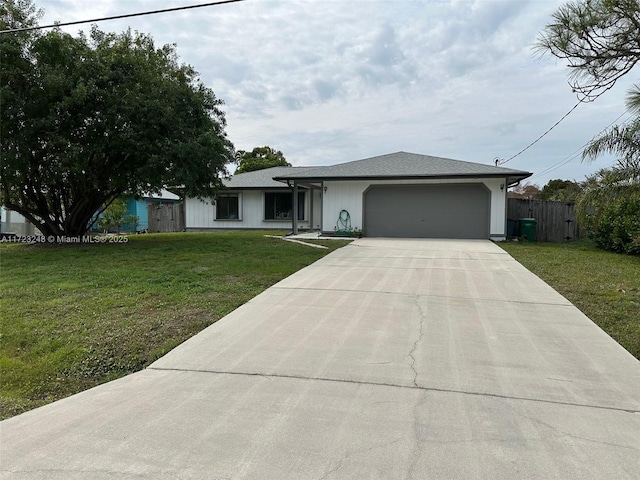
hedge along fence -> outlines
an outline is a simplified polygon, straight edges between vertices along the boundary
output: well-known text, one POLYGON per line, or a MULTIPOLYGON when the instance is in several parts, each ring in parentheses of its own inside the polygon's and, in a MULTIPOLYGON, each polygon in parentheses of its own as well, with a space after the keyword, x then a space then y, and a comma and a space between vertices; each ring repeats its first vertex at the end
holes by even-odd
POLYGON ((576 221, 575 208, 574 203, 570 203, 529 199, 512 198, 508 198, 507 205, 507 219, 516 220, 520 218, 534 218, 537 220, 536 231, 536 241, 560 243, 585 237, 586 233, 584 230, 580 229, 576 221))

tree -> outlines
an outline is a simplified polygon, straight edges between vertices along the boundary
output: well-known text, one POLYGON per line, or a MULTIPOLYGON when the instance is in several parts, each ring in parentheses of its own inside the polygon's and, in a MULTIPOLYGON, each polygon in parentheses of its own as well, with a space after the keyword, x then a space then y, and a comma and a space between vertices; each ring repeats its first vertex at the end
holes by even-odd
MULTIPOLYGON (((558 9, 553 15, 553 21, 544 28, 536 47, 544 52, 549 52, 555 56, 569 61, 571 86, 583 99, 593 100, 609 89, 635 66, 640 59, 640 0, 573 0, 558 9)), ((617 179, 622 175, 631 186, 638 183, 640 174, 640 86, 636 85, 627 94, 627 109, 635 114, 635 118, 627 124, 610 128, 592 140, 583 152, 583 159, 591 161, 606 152, 619 155, 615 169, 617 179)))
POLYGON ((636 117, 625 125, 612 127, 593 139, 587 146, 583 152, 583 158, 592 161, 606 152, 616 155, 617 160, 613 170, 616 180, 615 184, 619 186, 620 194, 636 194, 640 192, 640 117, 636 117))
POLYGON ((640 59, 640 2, 636 0, 573 0, 562 6, 553 14, 551 23, 546 26, 539 38, 537 44, 538 50, 544 53, 549 52, 558 58, 567 60, 570 71, 569 83, 581 99, 593 100, 612 87, 619 79, 630 71, 640 59))
MULTIPOLYGON (((123 194, 134 196, 159 190, 166 185, 181 186, 185 195, 199 197, 212 196, 221 184, 220 177, 226 173, 225 165, 233 159, 233 147, 224 130, 226 125, 221 101, 198 78, 193 67, 179 64, 174 45, 156 49, 150 36, 129 31, 120 34, 104 33, 94 26, 89 35, 72 36, 57 30, 44 34, 0 34, 0 76, 1 127, 0 202, 23 215, 46 235, 80 236, 87 232, 98 213, 123 194)), ((31 0, 8 0, 0 12, 0 29, 35 23, 31 0)))
POLYGON ((98 225, 101 230, 108 231, 113 228, 115 228, 117 234, 120 234, 121 228, 126 225, 130 225, 133 230, 136 230, 139 220, 138 216, 134 215, 128 214, 127 205, 125 201, 121 199, 116 199, 103 211, 101 216, 97 221, 98 225))
POLYGON ((512 191, 508 193, 510 198, 536 199, 539 197, 540 191, 538 185, 527 182, 523 184, 519 184, 513 187, 512 191))
MULTIPOLYGON (((640 59, 640 0, 573 0, 558 9, 553 16, 553 22, 546 26, 538 41, 537 47, 569 62, 570 72, 570 84, 582 100, 592 101, 611 88, 622 77, 631 71, 640 59)), ((600 218, 604 212, 635 212, 634 207, 639 200, 640 182, 640 86, 636 85, 627 94, 627 107, 635 116, 630 122, 612 127, 595 137, 587 146, 582 154, 583 160, 591 161, 605 153, 615 154, 617 158, 613 168, 601 170, 587 179, 584 189, 577 198, 577 207, 579 218, 583 224, 588 221, 591 211, 596 212, 591 218, 591 227, 597 230, 600 218)), ((620 222, 614 229, 619 238, 631 238, 635 233, 621 231, 627 228, 632 228, 633 222, 620 222)))
POLYGON ((256 147, 250 152, 239 150, 236 155, 236 162, 238 166, 235 173, 243 173, 279 166, 292 166, 286 159, 281 151, 277 151, 267 145, 263 147, 256 147))
MULTIPOLYGON (((590 211, 596 212, 592 220, 592 228, 598 230, 599 220, 602 213, 609 204, 622 205, 629 201, 634 202, 640 202, 640 117, 636 117, 625 125, 612 127, 596 137, 589 143, 583 152, 583 159, 591 161, 606 152, 614 154, 617 159, 615 165, 611 168, 601 170, 586 179, 584 191, 579 195, 577 204, 579 217, 584 224, 587 220, 587 216, 590 211)), ((632 110, 639 108, 633 103, 637 100, 631 96, 628 100, 628 107, 632 110)))
POLYGON ((578 216, 583 223, 589 213, 594 212, 596 216, 595 227, 597 227, 597 219, 601 210, 609 203, 618 202, 628 199, 640 199, 640 182, 637 181, 633 182, 629 180, 627 172, 616 167, 606 169, 602 169, 592 175, 588 176, 584 184, 583 190, 578 196, 576 204, 578 216))
POLYGON ((567 202, 575 202, 578 195, 581 192, 582 188, 577 182, 568 180, 555 179, 550 181, 541 189, 539 196, 540 200, 567 202))

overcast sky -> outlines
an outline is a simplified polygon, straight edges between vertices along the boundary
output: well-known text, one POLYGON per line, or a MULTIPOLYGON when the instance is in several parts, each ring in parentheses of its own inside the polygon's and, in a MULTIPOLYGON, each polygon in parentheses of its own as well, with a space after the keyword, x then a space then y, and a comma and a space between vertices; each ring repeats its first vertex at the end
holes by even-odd
MULTIPOLYGON (((101 30, 119 32, 129 28, 152 35, 157 45, 175 42, 181 61, 195 67, 204 82, 225 102, 228 135, 237 149, 249 150, 266 144, 280 150, 293 165, 329 165, 401 150, 493 165, 496 156, 507 160, 547 130, 578 101, 568 85, 566 64, 549 56, 541 57, 532 49, 538 35, 562 1, 551 0, 443 0, 439 1, 399 0, 382 2, 323 0, 295 1, 248 0, 239 3, 98 23, 101 30)), ((636 71, 594 103, 582 104, 539 143, 503 166, 533 172, 532 182, 541 186, 553 178, 576 180, 612 163, 611 157, 585 165, 578 154, 584 144, 624 113, 624 94, 638 76, 636 71)), ((46 13, 40 24, 86 19, 208 2, 204 0, 35 0, 46 13)), ((65 28, 71 33, 89 29, 89 24, 65 28)))

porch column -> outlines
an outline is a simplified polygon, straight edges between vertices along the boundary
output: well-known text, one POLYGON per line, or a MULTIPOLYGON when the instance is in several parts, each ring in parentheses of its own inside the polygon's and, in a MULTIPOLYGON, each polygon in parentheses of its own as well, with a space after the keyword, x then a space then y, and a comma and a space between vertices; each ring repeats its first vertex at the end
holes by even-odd
POLYGON ((293 190, 293 208, 292 225, 293 235, 298 235, 298 184, 295 179, 293 182, 294 185, 293 190))
POLYGON ((322 233, 324 229, 324 206, 325 202, 324 198, 325 194, 324 185, 324 181, 322 181, 320 185, 320 216, 319 231, 322 233))
POLYGON ((314 218, 313 216, 314 202, 313 197, 314 199, 314 189, 312 185, 309 185, 308 193, 309 197, 309 231, 313 231, 314 229, 314 221, 313 223, 314 218))

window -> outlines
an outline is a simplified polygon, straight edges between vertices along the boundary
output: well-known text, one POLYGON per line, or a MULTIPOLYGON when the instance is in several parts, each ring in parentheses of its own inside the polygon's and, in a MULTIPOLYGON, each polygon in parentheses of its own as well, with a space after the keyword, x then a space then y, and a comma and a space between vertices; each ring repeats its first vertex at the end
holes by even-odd
MULTIPOLYGON (((293 194, 289 192, 265 192, 265 201, 264 220, 291 220, 291 217, 293 209, 293 194)), ((305 192, 298 192, 298 220, 304 220, 305 206, 305 192)))
POLYGON ((239 197, 236 193, 236 195, 218 195, 216 202, 216 220, 239 220, 240 218, 239 211, 240 213, 239 202, 239 197))

